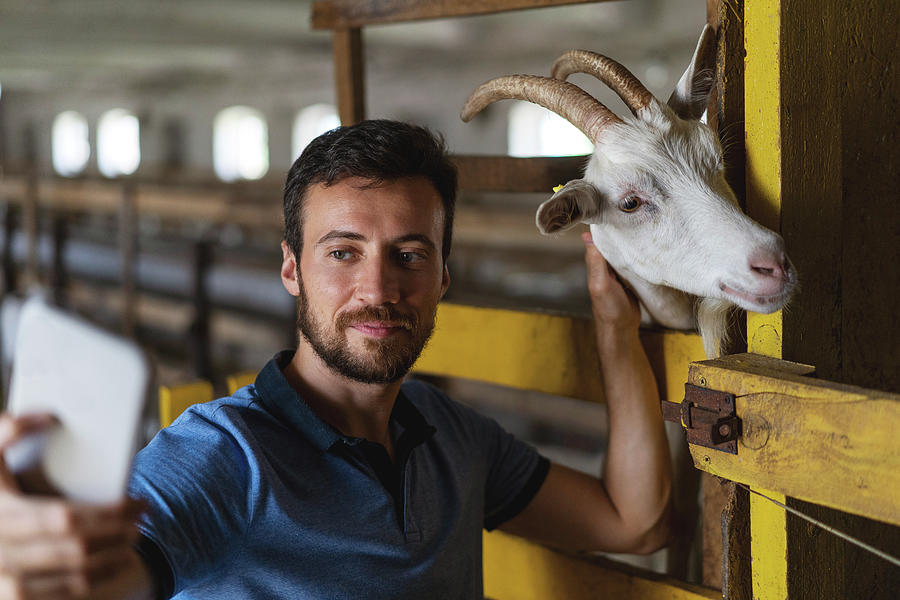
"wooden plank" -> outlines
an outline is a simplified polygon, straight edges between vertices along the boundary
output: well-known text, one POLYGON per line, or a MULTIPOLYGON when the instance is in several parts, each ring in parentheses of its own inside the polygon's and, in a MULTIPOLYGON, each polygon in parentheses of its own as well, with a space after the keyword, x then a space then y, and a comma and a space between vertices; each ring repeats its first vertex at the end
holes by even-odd
MULTIPOLYGON (((781 0, 759 0, 744 4, 745 79, 745 133, 747 214, 765 226, 776 231, 780 230, 781 186, 781 106, 780 102, 781 0)), ((750 498, 751 574, 753 599, 759 600, 785 600, 787 596, 787 513, 771 503, 761 503, 755 494, 750 498)), ((747 330, 748 350, 778 358, 782 358, 782 310, 769 315, 747 312, 747 330)), ((784 502, 785 498, 775 493, 776 500, 784 502)))
POLYGON ((137 267, 138 245, 137 214, 135 194, 133 186, 127 183, 121 186, 118 234, 118 240, 120 259, 120 287, 123 299, 121 325, 123 336, 135 338, 137 329, 137 267))
MULTIPOLYGON (((900 130, 900 73, 900 46, 897 42, 896 24, 900 18, 900 4, 887 0, 861 0, 851 3, 830 2, 828 19, 832 33, 826 47, 834 50, 822 53, 829 66, 825 80, 819 78, 829 92, 836 93, 835 115, 839 115, 839 128, 829 130, 822 127, 810 137, 810 145, 819 144, 823 133, 839 133, 841 204, 826 209, 831 221, 837 211, 840 239, 830 238, 831 245, 841 248, 840 260, 829 273, 813 273, 817 293, 824 284, 840 289, 839 303, 824 297, 821 304, 831 301, 826 322, 819 322, 817 330, 828 332, 839 316, 840 346, 821 349, 840 370, 840 381, 900 393, 900 315, 895 298, 900 297, 900 274, 896 257, 900 240, 900 205, 897 201, 897 183, 900 179, 900 145, 896 136, 900 130)), ((900 567, 892 567, 880 559, 839 539, 832 555, 839 558, 840 597, 885 600, 896 598, 900 585, 900 567)), ((818 514, 819 518, 872 544, 894 556, 900 556, 900 529, 871 521, 818 514)), ((823 556, 822 548, 799 548, 797 552, 809 555, 823 556)), ((810 580, 822 578, 809 573, 801 584, 818 591, 810 580)), ((809 260, 828 260, 827 253, 815 253, 809 260)), ((821 167, 822 174, 827 176, 834 163, 821 167)))
POLYGON ((459 184, 461 189, 475 191, 528 192, 545 192, 550 196, 553 187, 580 177, 589 156, 519 158, 521 157, 456 155, 451 157, 459 171, 459 184))
MULTIPOLYGON (((178 221, 195 220, 221 224, 234 224, 244 227, 281 230, 282 216, 280 194, 271 182, 237 185, 188 185, 129 179, 129 184, 133 186, 137 213, 178 221)), ((455 241, 476 242, 493 246, 534 246, 536 242, 549 250, 567 251, 581 247, 580 237, 568 239, 564 236, 539 236, 533 221, 533 210, 517 209, 531 213, 526 220, 509 223, 510 209, 460 203, 457 207, 455 241), (490 235, 501 222, 504 229, 504 236, 490 235)), ((462 162, 469 166, 482 161, 482 166, 473 168, 484 178, 478 185, 487 190, 502 190, 503 186, 518 187, 520 191, 540 191, 550 195, 553 186, 578 175, 578 164, 570 158, 515 159, 508 157, 462 157, 462 162), (529 169, 528 176, 515 178, 516 168, 529 169)), ((49 178, 39 181, 39 207, 58 213, 89 213, 115 215, 120 209, 122 181, 115 180, 68 180, 49 178)), ((0 184, 0 194, 11 206, 22 206, 26 188, 24 178, 11 177, 0 184)), ((472 170, 465 165, 463 176, 472 170)))
POLYGON ((212 308, 208 290, 208 275, 213 262, 213 250, 211 241, 203 239, 193 244, 192 285, 192 292, 191 296, 194 309, 194 317, 189 333, 195 374, 198 378, 207 379, 212 376, 211 343, 210 324, 212 308))
POLYGON ((39 225, 39 212, 38 208, 39 196, 37 175, 32 171, 26 178, 26 188, 22 201, 23 205, 22 214, 22 228, 26 238, 27 245, 24 274, 24 289, 29 291, 40 284, 40 267, 38 243, 39 225))
POLYGON ((53 304, 60 307, 66 307, 66 293, 69 279, 65 261, 65 252, 68 239, 68 225, 66 219, 61 215, 53 214, 51 218, 52 236, 52 256, 48 284, 51 291, 51 296, 53 304))
POLYGON ((15 260, 13 253, 13 237, 15 233, 17 225, 17 211, 9 201, 5 201, 2 207, 4 239, 2 247, 2 290, 0 290, 3 294, 15 293, 17 288, 17 274, 15 260))
POLYGON ((342 125, 352 125, 365 119, 365 99, 364 56, 362 42, 362 31, 358 28, 343 28, 333 31, 333 41, 334 67, 338 114, 342 125))
POLYGON ((190 383, 174 386, 159 386, 159 416, 161 428, 167 427, 185 410, 194 404, 211 401, 213 397, 213 386, 209 381, 200 380, 190 383))
POLYGON ((313 29, 336 29, 376 24, 395 23, 438 18, 484 15, 517 10, 598 2, 607 0, 373 0, 366 1, 353 0, 329 0, 313 2, 311 22, 313 29))
MULTIPOLYGON (((439 307, 435 333, 414 367, 419 372, 470 379, 590 401, 603 402, 603 390, 594 336, 594 327, 590 319, 529 312, 484 308, 442 303, 439 307)), ((658 381, 661 397, 680 401, 683 396, 684 374, 689 363, 703 358, 702 342, 696 333, 645 330, 641 332, 641 338, 658 381)))
POLYGON ((750 546, 750 520, 749 491, 738 487, 733 483, 728 483, 734 492, 730 497, 721 517, 723 545, 722 592, 724 600, 752 600, 752 556, 750 546))
POLYGON ((485 596, 496 600, 544 600, 548 598, 564 598, 568 600, 583 600, 599 598, 638 598, 642 600, 709 600, 721 598, 721 592, 678 582, 660 575, 642 571, 589 555, 575 555, 556 551, 498 531, 485 532, 483 544, 484 588, 485 596))
MULTIPOLYGON (((707 0, 707 22, 717 29, 718 39, 716 67, 716 84, 711 95, 706 121, 717 133, 722 144, 727 181, 734 191, 741 206, 745 208, 745 156, 743 135, 744 121, 744 49, 743 0, 707 0)), ((749 503, 738 503, 736 486, 732 483, 725 485, 718 479, 703 473, 701 515, 702 584, 723 590, 724 597, 737 600, 749 599, 751 584, 749 572, 749 503), (739 537, 745 533, 747 537, 746 542, 739 537)), ((724 353, 728 354, 746 351, 745 321, 741 318, 734 319, 730 328, 730 341, 724 353)))
MULTIPOLYGON (((890 523, 900 525, 900 444, 896 436, 896 423, 900 422, 900 395, 800 376, 788 370, 779 373, 779 361, 758 355, 744 354, 691 364, 689 383, 735 394, 736 410, 744 425, 737 456, 692 445, 691 449, 696 467, 712 474, 756 487, 890 523)), ((761 517, 771 534, 771 516, 761 517)), ((766 552, 772 551, 767 540, 766 552)))
POLYGON ((233 374, 226 377, 226 385, 229 395, 233 395, 239 389, 255 382, 257 375, 257 371, 247 371, 233 374))

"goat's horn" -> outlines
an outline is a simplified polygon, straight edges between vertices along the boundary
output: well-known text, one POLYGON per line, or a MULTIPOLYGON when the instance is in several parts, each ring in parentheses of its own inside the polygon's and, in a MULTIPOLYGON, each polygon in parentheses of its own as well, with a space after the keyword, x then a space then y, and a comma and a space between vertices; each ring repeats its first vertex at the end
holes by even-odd
POLYGON ((605 56, 592 52, 581 50, 572 50, 559 57, 555 62, 551 71, 551 77, 564 81, 571 73, 588 73, 599 79, 619 95, 635 115, 642 109, 649 105, 654 97, 638 79, 621 64, 605 56))
POLYGON ((616 115, 601 103, 573 84, 544 77, 525 75, 511 75, 490 80, 476 88, 465 103, 460 115, 463 121, 468 122, 488 105, 499 100, 508 99, 524 100, 540 105, 563 117, 583 132, 591 141, 596 142, 601 131, 610 124, 622 122, 616 115))

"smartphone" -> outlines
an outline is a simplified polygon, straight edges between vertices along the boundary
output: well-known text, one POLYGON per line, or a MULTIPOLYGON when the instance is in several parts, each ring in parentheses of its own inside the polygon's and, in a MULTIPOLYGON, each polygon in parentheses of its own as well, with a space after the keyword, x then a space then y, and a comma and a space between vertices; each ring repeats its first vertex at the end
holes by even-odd
POLYGON ((116 502, 124 497, 132 460, 136 451, 141 414, 147 396, 150 376, 149 363, 141 349, 133 342, 107 332, 75 316, 46 304, 42 299, 34 298, 24 303, 17 330, 13 358, 8 411, 14 414, 49 412, 58 417, 59 425, 42 435, 31 436, 7 449, 5 458, 11 471, 16 472, 38 465, 48 483, 63 496, 76 501, 99 503, 116 502))

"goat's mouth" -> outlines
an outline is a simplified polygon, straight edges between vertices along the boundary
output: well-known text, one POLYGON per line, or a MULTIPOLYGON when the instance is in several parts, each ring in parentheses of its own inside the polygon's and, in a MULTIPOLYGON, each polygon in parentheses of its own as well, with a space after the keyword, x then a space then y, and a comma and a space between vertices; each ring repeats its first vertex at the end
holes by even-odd
POLYGON ((723 282, 719 282, 719 289, 724 293, 725 297, 744 309, 762 313, 771 313, 783 307, 789 299, 793 290, 793 285, 787 280, 779 293, 765 295, 755 294, 727 284, 723 282))

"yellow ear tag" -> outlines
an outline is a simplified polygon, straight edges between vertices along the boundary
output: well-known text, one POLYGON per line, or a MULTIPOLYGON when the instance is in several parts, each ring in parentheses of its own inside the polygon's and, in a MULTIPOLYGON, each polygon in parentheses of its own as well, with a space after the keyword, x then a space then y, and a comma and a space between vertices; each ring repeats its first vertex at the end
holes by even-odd
POLYGON ((552 191, 555 193, 561 190, 564 186, 564 184, 560 184, 552 188, 552 191))

